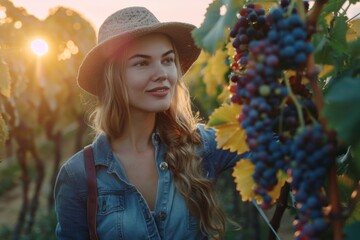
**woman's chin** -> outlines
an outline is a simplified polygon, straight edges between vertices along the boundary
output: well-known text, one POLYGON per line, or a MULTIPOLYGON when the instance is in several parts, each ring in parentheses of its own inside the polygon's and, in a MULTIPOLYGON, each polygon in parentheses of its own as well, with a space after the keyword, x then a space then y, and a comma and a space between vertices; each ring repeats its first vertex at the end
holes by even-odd
POLYGON ((166 106, 159 108, 153 112, 158 112, 156 113, 167 111, 170 107, 170 105, 166 106))

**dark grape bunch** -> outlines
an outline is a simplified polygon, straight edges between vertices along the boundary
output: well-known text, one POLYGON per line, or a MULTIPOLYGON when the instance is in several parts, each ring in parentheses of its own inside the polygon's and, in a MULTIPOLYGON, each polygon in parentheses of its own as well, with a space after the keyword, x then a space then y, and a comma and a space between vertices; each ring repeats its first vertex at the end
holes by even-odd
MULTIPOLYGON (((275 154, 269 147, 269 142, 273 142, 272 137, 277 123, 279 122, 280 108, 281 103, 287 98, 287 87, 279 80, 282 76, 284 70, 289 68, 296 69, 301 68, 311 50, 306 40, 306 29, 295 11, 289 17, 284 10, 280 8, 274 10, 265 17, 263 11, 257 13, 256 10, 262 8, 252 4, 239 11, 240 16, 238 21, 231 32, 231 37, 235 37, 233 44, 237 53, 233 60, 241 59, 239 55, 246 53, 246 68, 244 73, 240 73, 233 68, 233 74, 230 80, 235 83, 231 88, 232 96, 232 102, 244 105, 240 120, 241 126, 245 129, 247 136, 246 140, 253 153, 252 161, 255 166, 254 180, 260 188, 256 190, 264 197, 264 207, 269 205, 272 199, 268 197, 265 193, 273 188, 277 184, 276 175, 279 170, 287 170, 287 162, 284 162, 284 157, 280 146, 275 154), (267 30, 259 32, 262 34, 248 36, 248 30, 254 28, 253 25, 257 26, 258 22, 261 22, 261 27, 267 30), (269 156, 273 155, 275 156, 270 158, 258 157, 258 151, 260 156, 265 154, 269 156), (296 49, 294 44, 299 45, 301 49, 296 49), (306 52, 301 52, 302 48, 306 48, 306 52), (264 136, 267 136, 265 141, 263 141, 264 136), (300 54, 296 58, 294 54, 300 54)), ((296 115, 286 117, 296 119, 296 115)), ((278 141, 271 145, 280 145, 278 141)), ((295 114, 292 110, 288 112, 295 114)), ((298 126, 294 123, 294 128, 298 126)))
POLYGON ((335 160, 335 142, 327 135, 319 123, 305 127, 304 129, 300 128, 298 135, 294 138, 292 143, 289 147, 290 152, 290 156, 292 160, 291 165, 290 175, 292 179, 291 185, 294 192, 297 207, 300 213, 300 218, 295 222, 296 234, 297 239, 320 239, 321 235, 327 226, 322 210, 327 204, 326 199, 321 190, 322 190, 328 169, 335 160))
POLYGON ((232 45, 236 49, 236 53, 234 57, 233 69, 236 70, 240 68, 240 66, 246 66, 247 62, 248 50, 248 43, 254 40, 262 39, 266 37, 268 29, 265 16, 265 11, 260 5, 252 4, 248 4, 247 6, 239 11, 239 16, 240 16, 234 26, 231 30, 230 35, 233 39, 232 45))
POLYGON ((305 23, 302 21, 300 17, 296 12, 291 14, 290 16, 286 16, 286 13, 283 9, 279 8, 271 12, 268 16, 268 21, 271 22, 271 29, 268 33, 267 38, 268 41, 273 44, 278 45, 279 50, 278 54, 279 60, 279 67, 282 69, 297 69, 303 66, 309 54, 312 52, 313 48, 311 44, 307 42, 308 35, 305 23))
POLYGON ((277 183, 277 173, 285 167, 283 159, 284 157, 280 143, 274 137, 274 125, 279 114, 279 106, 283 100, 287 95, 287 89, 277 80, 280 76, 280 71, 272 67, 273 63, 273 54, 278 50, 269 46, 265 40, 250 42, 249 47, 250 54, 249 56, 247 70, 244 76, 239 79, 237 83, 239 90, 237 94, 241 97, 243 103, 241 125, 246 132, 246 140, 249 147, 253 154, 251 160, 255 167, 253 178, 258 186, 255 192, 263 197, 263 209, 270 206, 272 199, 267 193, 272 190, 277 183))
MULTIPOLYGON (((280 3, 281 8, 285 11, 287 11, 289 6, 291 2, 291 0, 281 0, 280 3)), ((303 3, 304 8, 305 12, 308 12, 309 8, 309 2, 304 0, 303 3)), ((296 8, 294 8, 292 12, 295 13, 297 12, 296 8)))
MULTIPOLYGON (((230 89, 232 94, 231 101, 242 105, 242 111, 238 120, 246 134, 246 141, 252 153, 251 160, 255 167, 253 178, 257 186, 254 192, 263 197, 263 208, 271 207, 272 199, 268 194, 278 182, 277 175, 279 171, 288 172, 292 179, 291 184, 299 212, 299 218, 295 221, 296 239, 320 239, 322 231, 328 226, 322 210, 328 204, 321 190, 328 167, 333 163, 335 144, 328 136, 319 124, 315 124, 318 114, 316 107, 312 99, 312 93, 302 82, 303 72, 306 67, 306 62, 313 49, 309 39, 306 25, 298 14, 295 7, 289 10, 290 0, 281 0, 279 8, 272 9, 268 14, 258 5, 250 4, 239 11, 239 18, 230 34, 233 46, 236 50, 232 67, 231 80, 233 84, 230 89), (296 75, 287 78, 284 72, 291 69, 296 71, 296 75)), ((304 2, 305 11, 308 11, 308 3, 304 2)))
POLYGON ((274 137, 273 131, 274 125, 279 114, 279 105, 287 95, 287 88, 278 81, 281 73, 278 69, 273 69, 273 54, 277 52, 277 48, 270 46, 263 40, 258 41, 252 41, 249 45, 249 53, 247 68, 244 75, 233 75, 232 81, 236 81, 236 93, 232 99, 242 103, 242 113, 240 119, 241 126, 246 132, 246 141, 252 153, 251 160, 255 167, 253 178, 258 187, 255 192, 263 197, 263 202, 262 207, 266 208, 271 206, 272 199, 267 193, 272 190, 278 181, 277 176, 278 170, 285 168, 284 162, 284 158, 280 144, 274 137))

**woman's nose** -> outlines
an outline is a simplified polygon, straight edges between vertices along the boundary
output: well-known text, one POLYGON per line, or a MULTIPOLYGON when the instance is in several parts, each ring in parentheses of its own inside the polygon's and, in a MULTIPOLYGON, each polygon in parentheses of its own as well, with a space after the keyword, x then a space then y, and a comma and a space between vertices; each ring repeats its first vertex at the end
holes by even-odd
POLYGON ((153 81, 162 81, 167 79, 167 76, 166 67, 162 65, 164 64, 159 63, 155 63, 157 64, 154 64, 154 68, 153 75, 152 77, 153 81))

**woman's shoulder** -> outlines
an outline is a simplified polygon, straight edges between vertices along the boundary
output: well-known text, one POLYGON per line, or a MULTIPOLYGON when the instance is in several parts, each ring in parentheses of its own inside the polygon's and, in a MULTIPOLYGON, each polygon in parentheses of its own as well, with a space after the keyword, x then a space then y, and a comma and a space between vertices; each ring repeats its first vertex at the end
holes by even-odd
POLYGON ((84 149, 82 149, 74 154, 65 161, 62 166, 60 170, 61 171, 66 171, 68 175, 77 176, 77 177, 82 175, 85 176, 85 172, 84 155, 84 149))

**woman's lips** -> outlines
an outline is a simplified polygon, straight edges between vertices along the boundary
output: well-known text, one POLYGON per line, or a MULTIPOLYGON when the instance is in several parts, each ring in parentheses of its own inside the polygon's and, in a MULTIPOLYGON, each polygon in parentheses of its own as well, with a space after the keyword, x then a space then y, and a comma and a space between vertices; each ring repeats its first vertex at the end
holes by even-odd
POLYGON ((158 87, 145 91, 148 93, 153 96, 158 97, 163 97, 167 96, 170 90, 168 87, 158 87))

